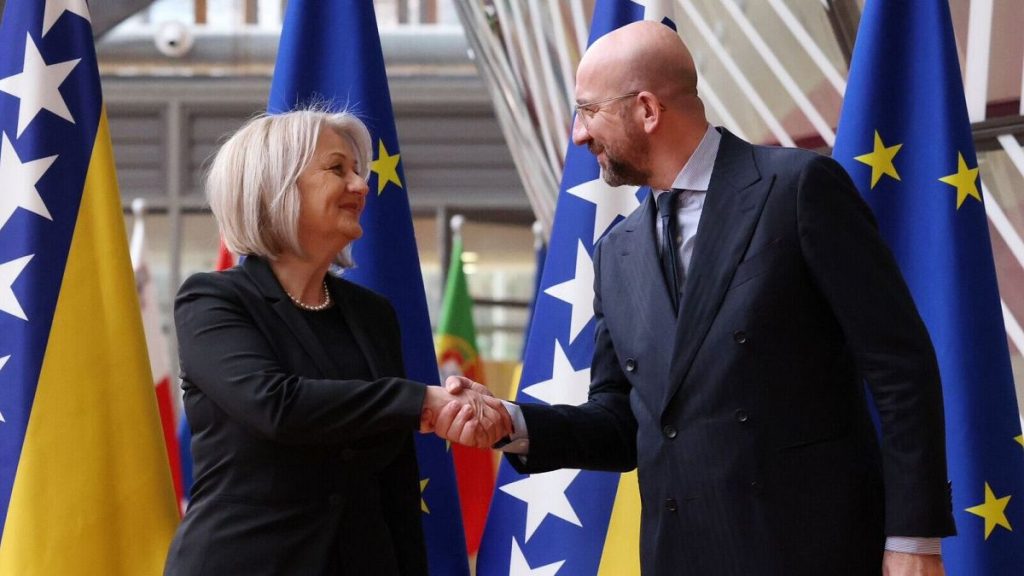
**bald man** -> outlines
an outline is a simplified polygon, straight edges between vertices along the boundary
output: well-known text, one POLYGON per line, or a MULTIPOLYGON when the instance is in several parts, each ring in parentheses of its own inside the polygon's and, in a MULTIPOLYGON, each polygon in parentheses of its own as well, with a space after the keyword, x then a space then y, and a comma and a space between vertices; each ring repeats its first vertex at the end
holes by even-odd
MULTIPOLYGON (((588 402, 580 406, 511 405, 516 430, 505 449, 517 471, 532 474, 565 467, 638 472, 642 504, 640 561, 644 575, 941 575, 938 537, 954 534, 946 468, 942 395, 932 344, 893 258, 846 172, 832 159, 802 150, 755 146, 707 123, 691 56, 676 33, 659 23, 641 22, 618 29, 592 44, 577 69, 575 143, 590 148, 610 185, 649 185, 653 192, 644 204, 609 232, 594 250, 596 339, 588 402), (880 441, 868 413, 865 381, 880 415, 880 441)), ((438 429, 459 432, 449 412, 438 429)))

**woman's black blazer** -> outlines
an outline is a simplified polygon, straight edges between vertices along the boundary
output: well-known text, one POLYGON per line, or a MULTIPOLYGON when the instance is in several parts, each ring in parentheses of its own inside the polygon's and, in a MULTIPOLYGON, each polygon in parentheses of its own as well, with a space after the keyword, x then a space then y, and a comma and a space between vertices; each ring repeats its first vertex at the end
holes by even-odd
POLYGON ((344 280, 328 278, 329 289, 374 377, 371 381, 346 379, 345 362, 328 353, 283 290, 265 260, 250 256, 241 265, 225 272, 195 274, 184 283, 174 303, 185 410, 192 432, 195 481, 189 507, 170 548, 165 575, 280 574, 427 574, 426 557, 421 526, 419 480, 413 440, 425 392, 424 385, 404 379, 399 327, 392 306, 381 296, 344 280))

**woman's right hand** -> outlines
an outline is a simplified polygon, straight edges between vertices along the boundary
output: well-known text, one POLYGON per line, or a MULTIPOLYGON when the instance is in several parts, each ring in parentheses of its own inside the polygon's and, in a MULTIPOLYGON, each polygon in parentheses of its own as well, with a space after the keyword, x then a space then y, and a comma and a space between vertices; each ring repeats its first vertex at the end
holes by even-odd
POLYGON ((501 401, 493 396, 486 387, 467 378, 452 376, 447 379, 444 388, 437 386, 428 386, 421 415, 420 432, 433 432, 450 441, 479 448, 488 448, 512 432, 511 418, 501 401))

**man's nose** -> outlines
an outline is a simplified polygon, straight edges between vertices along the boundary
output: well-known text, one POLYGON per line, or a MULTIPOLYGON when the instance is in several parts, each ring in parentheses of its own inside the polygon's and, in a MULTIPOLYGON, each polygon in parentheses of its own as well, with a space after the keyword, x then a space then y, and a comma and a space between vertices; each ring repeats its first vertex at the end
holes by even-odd
POLYGON ((572 139, 575 145, 582 145, 589 141, 591 138, 587 129, 581 117, 577 114, 574 120, 572 131, 572 139))

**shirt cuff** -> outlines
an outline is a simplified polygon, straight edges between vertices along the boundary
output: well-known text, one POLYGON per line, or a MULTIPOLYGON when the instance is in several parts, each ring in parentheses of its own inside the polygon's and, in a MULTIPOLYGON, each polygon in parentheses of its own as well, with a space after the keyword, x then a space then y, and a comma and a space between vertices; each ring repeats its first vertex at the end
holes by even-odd
POLYGON ((910 537, 888 536, 885 545, 885 550, 890 551, 917 554, 937 555, 941 554, 941 538, 910 537))
POLYGON ((522 411, 518 405, 504 400, 501 401, 511 417, 513 427, 513 431, 507 439, 507 441, 500 442, 494 447, 502 452, 523 455, 529 453, 529 440, 525 420, 522 411))

